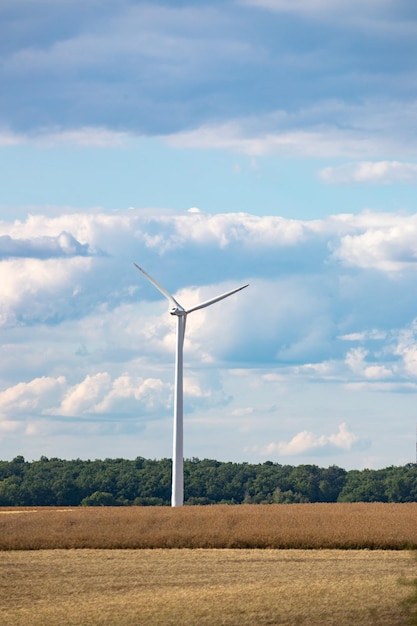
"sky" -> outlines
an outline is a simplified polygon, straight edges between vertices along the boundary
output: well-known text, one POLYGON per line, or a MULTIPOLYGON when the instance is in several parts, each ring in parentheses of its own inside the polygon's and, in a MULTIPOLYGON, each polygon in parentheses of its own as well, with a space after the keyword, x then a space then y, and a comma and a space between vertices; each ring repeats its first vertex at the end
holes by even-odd
POLYGON ((183 0, 1 0, 0 15, 0 459, 9 460, 19 454, 30 460, 43 456, 65 458, 160 458, 171 457, 175 338, 175 319, 169 315, 166 299, 133 267, 137 262, 186 308, 248 282, 249 288, 188 317, 184 351, 185 456, 236 462, 335 465, 349 469, 378 468, 416 462, 417 384, 417 7, 407 0, 183 0))

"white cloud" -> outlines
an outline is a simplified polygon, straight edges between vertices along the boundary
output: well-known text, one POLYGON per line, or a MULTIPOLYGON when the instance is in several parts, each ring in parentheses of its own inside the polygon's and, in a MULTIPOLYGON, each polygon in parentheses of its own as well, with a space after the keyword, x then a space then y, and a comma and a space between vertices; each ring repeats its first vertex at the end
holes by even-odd
POLYGON ((59 409, 53 411, 61 415, 76 416, 89 412, 94 408, 100 398, 109 392, 111 384, 110 376, 106 373, 99 373, 91 376, 89 374, 82 382, 69 389, 59 409))
POLYGON ((371 155, 377 150, 378 143, 376 137, 365 139, 362 133, 358 131, 342 131, 336 127, 318 128, 299 127, 292 129, 276 129, 271 123, 271 128, 267 132, 250 128, 246 120, 241 122, 227 122, 220 125, 203 126, 191 131, 184 131, 163 137, 168 144, 178 148, 227 150, 233 152, 246 154, 253 157, 257 157, 274 154, 291 157, 301 156, 317 158, 347 156, 354 156, 365 153, 371 155))
POLYGON ((114 413, 119 417, 128 414, 140 417, 142 412, 151 413, 161 411, 165 412, 172 400, 171 386, 155 378, 142 379, 124 375, 113 378, 107 371, 85 376, 80 383, 69 385, 65 377, 40 377, 27 382, 21 382, 0 392, 0 415, 3 429, 14 429, 15 419, 28 418, 36 421, 42 416, 56 416, 79 417, 114 413))
POLYGON ((381 26, 388 26, 391 18, 391 28, 395 18, 396 3, 391 0, 288 0, 239 0, 240 4, 279 13, 288 13, 318 20, 335 22, 345 27, 350 25, 374 28, 381 22, 381 26))
POLYGON ((417 163, 410 163, 395 161, 379 161, 377 162, 365 161, 364 162, 350 163, 339 166, 329 167, 324 168, 320 173, 320 177, 324 182, 332 184, 347 184, 354 183, 377 184, 412 183, 417 183, 417 163))
POLYGON ((350 382, 345 385, 346 389, 355 393, 368 392, 375 394, 381 393, 386 395, 390 394, 394 394, 394 397, 398 397, 399 394, 405 393, 414 395, 417 391, 417 384, 410 382, 393 382, 370 381, 366 382, 350 382))
POLYGON ((327 380, 341 379, 343 376, 340 365, 336 360, 331 361, 326 361, 315 363, 306 363, 302 365, 294 367, 292 371, 296 375, 306 376, 314 379, 327 380))
POLYGON ((26 139, 24 135, 16 133, 11 130, 5 129, 0 129, 0 148, 8 147, 10 146, 14 146, 25 143, 26 139))
POLYGON ((241 418, 252 416, 254 413, 254 408, 252 407, 242 407, 231 411, 231 415, 234 416, 241 418))
POLYGON ((0 235, 0 258, 11 258, 15 257, 32 258, 41 258, 81 256, 87 256, 90 252, 87 244, 81 244, 69 233, 64 231, 55 237, 42 236, 44 237, 34 237, 28 240, 22 239, 14 239, 8 235, 0 235))
POLYGON ((397 345, 394 353, 401 358, 406 374, 415 378, 417 377, 417 320, 414 320, 410 327, 402 330, 399 335, 397 345))
POLYGON ((132 134, 125 132, 117 131, 103 127, 83 127, 71 129, 52 129, 48 128, 44 130, 40 129, 35 135, 31 137, 31 141, 40 146, 49 147, 65 144, 83 147, 91 147, 106 148, 126 146, 132 138, 132 134))
MULTIPOLYGON (((187 307, 249 281, 250 287, 233 297, 189 316, 184 348, 185 372, 185 406, 191 430, 216 424, 239 433, 240 449, 249 449, 247 439, 261 429, 274 442, 278 414, 300 432, 293 440, 271 445, 270 451, 280 453, 308 446, 314 451, 338 454, 350 429, 331 435, 317 435, 307 429, 311 409, 292 408, 294 393, 303 403, 303 384, 314 387, 311 407, 322 405, 324 397, 345 393, 345 402, 323 407, 330 419, 351 420, 355 413, 344 408, 358 395, 412 396, 416 391, 417 365, 414 319, 417 306, 414 263, 404 264, 404 256, 412 253, 417 225, 417 215, 363 213, 359 215, 337 215, 311 222, 242 214, 166 213, 153 215, 136 209, 106 215, 99 212, 49 216, 33 215, 22 221, 0 222, 0 235, 24 244, 27 250, 59 250, 53 258, 17 258, 0 260, 1 296, 4 318, 0 366, 0 412, 9 423, 9 435, 52 432, 76 428, 78 419, 89 428, 96 424, 101 436, 115 428, 157 428, 151 424, 171 416, 175 345, 175 320, 168 314, 166 300, 133 268, 132 261, 138 261, 187 307), (56 247, 63 232, 71 254, 74 241, 92 256, 66 256, 56 247)), ((203 455, 216 456, 215 451, 205 450, 203 455)), ((249 453, 260 457, 260 448, 249 453)), ((353 444, 349 452, 360 454, 353 444)))
POLYGON ((0 264, 1 298, 0 307, 0 325, 12 325, 19 319, 28 322, 35 320, 40 321, 61 316, 64 310, 73 310, 75 304, 70 297, 75 295, 74 288, 82 280, 91 265, 91 259, 80 257, 71 257, 67 259, 48 259, 44 260, 23 258, 19 259, 3 260, 0 264))
POLYGON ((211 396, 211 390, 206 388, 206 389, 203 388, 199 379, 195 376, 186 376, 184 379, 184 394, 196 399, 207 398, 211 396))
POLYGON ((392 6, 393 0, 361 0, 332 0, 243 0, 244 4, 266 8, 278 11, 286 11, 300 13, 312 13, 334 11, 341 11, 348 10, 354 12, 355 5, 363 10, 375 8, 380 10, 385 7, 392 6))
POLYGON ((353 373, 362 376, 367 379, 374 379, 379 380, 381 379, 392 378, 394 374, 391 368, 373 363, 367 363, 365 358, 369 355, 368 351, 363 348, 354 348, 348 352, 346 359, 346 363, 353 373))
POLYGON ((360 442, 359 437, 349 430, 345 423, 340 423, 337 433, 329 435, 317 435, 307 430, 300 432, 296 435, 288 442, 271 443, 266 446, 263 451, 263 455, 269 455, 278 454, 282 456, 287 456, 316 453, 320 452, 328 454, 335 450, 347 452, 360 442))
POLYGON ((4 417, 7 425, 10 417, 27 416, 40 411, 42 412, 44 406, 55 402, 61 395, 65 387, 66 381, 63 376, 56 378, 43 376, 39 378, 34 379, 27 383, 21 382, 0 392, 0 416, 4 417))
POLYGON ((373 268, 387 273, 396 272, 416 267, 417 259, 417 216, 404 216, 398 215, 393 221, 389 219, 385 223, 383 218, 379 224, 372 223, 372 218, 367 227, 356 233, 342 235, 339 242, 334 248, 334 257, 342 261, 347 265, 365 268, 373 268))
POLYGON ((133 139, 133 134, 102 127, 86 127, 70 129, 66 128, 49 128, 51 127, 40 128, 29 134, 19 133, 6 129, 0 130, 0 147, 4 147, 22 145, 33 145, 44 148, 50 148, 58 146, 72 146, 85 147, 108 148, 126 146, 133 139))
POLYGON ((11 432, 18 430, 20 426, 20 422, 11 420, 4 419, 0 419, 0 435, 4 435, 11 432))
POLYGON ((246 353, 269 358, 306 360, 306 364, 314 364, 319 346, 323 353, 318 362, 330 361, 335 337, 363 342, 383 340, 387 331, 368 321, 361 326, 338 327, 338 306, 352 305, 364 319, 369 308, 380 307, 388 293, 401 293, 413 276, 402 273, 417 270, 417 215, 364 213, 359 215, 340 215, 308 222, 271 216, 259 217, 243 214, 211 214, 197 213, 143 215, 139 209, 114 214, 92 213, 65 214, 55 217, 33 215, 21 222, 0 222, 0 241, 16 242, 15 253, 57 258, 24 258, 4 259, 0 264, 2 323, 9 326, 75 319, 83 320, 83 331, 78 336, 78 346, 86 345, 86 354, 94 352, 89 337, 95 337, 92 345, 98 345, 100 333, 117 334, 121 346, 129 347, 129 332, 139 341, 152 341, 153 352, 172 353, 175 345, 175 326, 166 314, 166 301, 134 270, 132 261, 138 261, 187 307, 246 282, 250 283, 249 289, 206 311, 190 315, 185 345, 189 358, 211 363, 216 356, 237 350, 244 332, 246 353), (375 277, 367 275, 368 269, 380 272, 380 301, 370 302, 370 289, 375 290, 375 277), (150 314, 144 303, 157 301, 158 313, 150 314), (140 325, 134 323, 134 313, 143 315, 140 325), (92 256, 70 256, 87 252, 92 256), (101 250, 102 254, 94 257, 94 250, 101 250), (358 306, 357 297, 365 298, 358 306))
MULTIPOLYGON (((388 98, 383 101, 375 99, 364 99, 356 105, 334 99, 321 100, 299 109, 281 110, 228 120, 217 124, 206 123, 192 129, 161 136, 168 144, 178 148, 219 149, 259 157, 265 155, 278 155, 291 157, 326 158, 336 158, 379 159, 381 154, 399 153, 414 159, 417 155, 413 133, 409 129, 415 127, 417 118, 417 100, 405 102, 388 98)), ((333 179, 353 176, 377 180, 393 180, 410 181, 415 175, 413 163, 390 161, 366 161, 361 165, 349 164, 323 170, 322 176, 328 183, 333 179)))
MULTIPOLYGON (((320 433, 330 432, 339 420, 362 425, 363 415, 390 424, 394 414, 416 419, 412 398, 417 380, 416 349, 413 322, 417 309, 417 215, 369 212, 353 215, 360 205, 412 209, 417 157, 417 105, 415 81, 416 10, 404 0, 253 0, 232 3, 102 2, 98 13, 92 3, 66 0, 4 0, 1 80, 0 142, 6 161, 0 229, 0 392, 14 399, 5 413, 17 448, 26 432, 50 434, 76 427, 71 414, 79 416, 79 432, 101 432, 101 422, 118 426, 138 420, 154 433, 153 446, 143 448, 161 453, 158 417, 165 415, 171 398, 175 345, 175 321, 168 315, 165 300, 135 272, 131 261, 137 261, 187 306, 248 281, 251 287, 228 301, 189 317, 185 345, 187 411, 208 426, 216 418, 225 452, 248 444, 239 438, 242 421, 251 433, 262 431, 263 441, 288 441, 290 432, 304 431, 319 412, 327 417, 316 427, 320 433), (199 207, 255 207, 258 213, 284 211, 312 216, 342 209, 348 213, 308 221, 242 214, 205 214, 199 207), (85 206, 101 203, 115 210, 38 209, 24 220, 21 202, 59 202, 85 206), (344 194, 311 180, 311 171, 328 165, 321 177, 328 183, 365 184, 344 194), (43 379, 66 382, 52 385, 56 395, 31 382, 43 379), (184 208, 184 212, 151 208, 154 203, 184 208), (33 422, 24 417, 25 402, 33 414, 33 422), (229 438, 224 435, 224 414, 231 428, 229 438), (136 203, 139 208, 128 211, 116 209, 136 203), (271 416, 286 415, 286 425, 271 416)), ((404 440, 397 437, 398 447, 406 457, 404 440)))
POLYGON ((118 413, 122 415, 130 414, 139 417, 142 411, 155 412, 162 409, 165 411, 170 402, 171 396, 171 389, 159 379, 134 379, 130 376, 125 374, 113 379, 108 372, 100 372, 93 375, 87 375, 83 381, 74 385, 68 389, 60 405, 49 409, 48 413, 72 417, 118 413))
MULTIPOLYGON (((280 110, 243 117, 230 118, 219 123, 196 124, 193 128, 159 135, 159 138, 171 146, 182 149, 222 150, 249 155, 254 158, 269 155, 279 155, 291 157, 328 158, 367 158, 372 160, 361 161, 326 167, 320 171, 320 178, 328 184, 378 184, 415 183, 417 176, 417 164, 413 162, 377 159, 382 154, 400 152, 405 156, 416 158, 414 135, 409 131, 417 122, 417 102, 412 100, 406 103, 394 100, 379 101, 369 99, 354 105, 335 100, 324 100, 297 110, 280 110)), ((121 131, 102 126, 85 126, 71 128, 43 127, 29 134, 18 133, 4 128, 0 135, 0 146, 29 145, 45 148, 63 145, 104 148, 128 146, 145 137, 133 129, 128 131, 121 131)))
MULTIPOLYGON (((417 158, 414 135, 409 129, 415 127, 417 120, 417 99, 406 102, 387 98, 383 101, 369 98, 354 104, 335 99, 324 99, 298 108, 264 111, 251 115, 231 117, 215 123, 208 121, 188 125, 186 130, 180 129, 165 133, 161 132, 156 137, 172 147, 182 149, 223 150, 252 157, 252 168, 259 168, 257 157, 272 155, 288 157, 369 159, 324 168, 318 173, 323 182, 331 184, 378 184, 415 183, 417 164, 410 161, 379 160, 381 155, 399 153, 405 158, 417 158)), ((35 131, 25 134, 6 129, 0 132, 0 146, 31 145, 44 149, 59 146, 71 146, 105 148, 132 146, 134 142, 146 139, 147 135, 134 128, 126 131, 115 130, 110 126, 78 126, 71 128, 40 126, 35 131)))
POLYGON ((376 341, 386 339, 387 333, 378 329, 370 329, 370 330, 342 335, 338 338, 345 341, 363 341, 374 340, 376 341))
MULTIPOLYGON (((21 18, 18 2, 5 13, 5 29, 14 34, 16 20, 21 19, 27 37, 9 36, 4 45, 2 72, 4 88, 3 124, 18 130, 13 138, 4 130, 3 145, 29 140, 39 141, 41 133, 51 143, 103 146, 122 145, 133 135, 172 135, 184 129, 199 129, 198 146, 208 142, 205 131, 211 130, 214 138, 208 145, 222 146, 256 155, 272 151, 313 156, 333 153, 375 157, 380 154, 376 148, 405 137, 403 99, 413 98, 413 56, 416 25, 407 3, 389 0, 248 0, 231 3, 188 3, 175 6, 171 3, 138 3, 128 0, 122 3, 105 3, 98 18, 89 3, 73 12, 65 29, 61 27, 68 15, 64 2, 50 3, 47 22, 41 26, 30 9, 21 18), (325 104, 331 98, 339 99, 338 106, 373 99, 372 113, 366 121, 344 114, 335 120, 325 104), (383 135, 371 131, 373 120, 387 113, 387 99, 398 94, 396 125, 382 142, 377 139, 383 135), (278 100, 285 103, 284 117, 290 118, 290 127, 276 123, 264 124, 278 100), (29 81, 36 81, 38 89, 30 107, 18 107, 29 81), (241 119, 249 117, 256 124, 264 126, 263 132, 235 132, 234 125, 241 126, 241 119), (338 28, 365 28, 351 38, 333 36, 335 23, 338 28), (264 29, 271 21, 277 24, 278 37, 264 37, 264 29), (248 6, 287 14, 283 17, 257 12, 255 20, 248 6), (315 109, 315 124, 308 123, 306 110, 315 109), (387 38, 392 43, 393 55, 385 51, 387 38), (402 46, 404 34, 408 35, 408 46, 402 46), (284 28, 289 36, 279 36, 280 28, 284 28), (263 97, 256 99, 253 89, 263 97)), ((185 133, 177 139, 195 145, 196 138, 185 133)), ((411 131, 408 146, 416 145, 411 131)))

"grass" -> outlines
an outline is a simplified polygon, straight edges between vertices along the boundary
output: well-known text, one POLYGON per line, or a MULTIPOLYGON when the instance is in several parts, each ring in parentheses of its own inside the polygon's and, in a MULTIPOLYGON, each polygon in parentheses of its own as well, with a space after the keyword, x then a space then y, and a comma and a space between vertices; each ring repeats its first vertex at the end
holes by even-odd
POLYGON ((399 583, 415 577, 415 562, 409 551, 351 550, 247 550, 243 549, 203 550, 61 550, 9 551, 0 553, 0 623, 10 626, 134 625, 147 626, 223 626, 283 625, 290 626, 394 626, 407 624, 407 608, 404 602, 409 593, 409 586, 399 583))
POLYGON ((176 548, 217 548, 342 549, 400 549, 417 547, 417 503, 403 504, 354 504, 241 505, 237 506, 219 505, 200 507, 83 507, 71 509, 41 508, 22 509, 0 508, 0 550, 25 550, 75 548, 117 549, 176 548))

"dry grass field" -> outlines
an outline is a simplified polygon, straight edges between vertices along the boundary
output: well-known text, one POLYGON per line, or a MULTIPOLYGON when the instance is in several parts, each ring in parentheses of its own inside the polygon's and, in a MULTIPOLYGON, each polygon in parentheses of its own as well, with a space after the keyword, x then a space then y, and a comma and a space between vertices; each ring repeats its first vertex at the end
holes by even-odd
POLYGON ((0 508, 0 623, 9 626, 113 625, 158 626, 252 626, 277 625, 296 626, 403 626, 410 623, 410 607, 403 602, 414 593, 417 574, 417 562, 413 552, 404 548, 417 546, 417 504, 298 504, 294 505, 253 505, 168 508, 150 507, 54 509, 50 508, 12 509, 0 508))
POLYGON ((317 548, 368 549, 397 549, 417 547, 417 503, 405 504, 356 504, 343 504, 235 505, 220 505, 171 508, 167 507, 83 507, 72 509, 39 508, 25 509, 0 509, 0 550, 27 550, 65 548, 135 549, 140 548, 281 548, 312 549, 317 548))
POLYGON ((403 626, 408 623, 407 610, 402 601, 410 594, 410 587, 403 582, 415 577, 416 563, 410 551, 349 550, 200 550, 92 550, 79 550, 8 551, 0 553, 0 623, 9 626, 125 626, 261 626, 272 625, 301 626, 403 626))

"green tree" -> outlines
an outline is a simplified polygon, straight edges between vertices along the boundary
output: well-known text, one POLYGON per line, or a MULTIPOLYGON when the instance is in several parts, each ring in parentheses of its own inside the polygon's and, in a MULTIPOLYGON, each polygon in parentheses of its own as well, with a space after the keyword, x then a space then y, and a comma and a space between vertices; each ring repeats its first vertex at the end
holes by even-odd
POLYGON ((116 506, 120 505, 120 502, 114 498, 113 494, 106 492, 97 491, 92 494, 84 498, 81 502, 81 506, 116 506))

